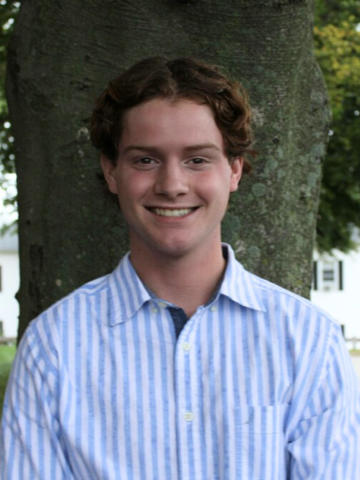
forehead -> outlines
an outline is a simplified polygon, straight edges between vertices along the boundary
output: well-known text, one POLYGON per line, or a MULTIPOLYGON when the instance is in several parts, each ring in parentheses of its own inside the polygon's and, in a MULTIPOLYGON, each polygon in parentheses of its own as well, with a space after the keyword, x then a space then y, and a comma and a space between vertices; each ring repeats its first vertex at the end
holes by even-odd
POLYGON ((169 99, 157 98, 136 106, 128 110, 124 115, 123 130, 119 147, 126 148, 129 143, 153 144, 157 146, 162 145, 182 145, 194 143, 205 143, 209 142, 216 143, 222 151, 223 149, 223 140, 222 135, 215 122, 214 115, 211 109, 208 105, 201 105, 192 101, 183 99, 173 101, 169 99))

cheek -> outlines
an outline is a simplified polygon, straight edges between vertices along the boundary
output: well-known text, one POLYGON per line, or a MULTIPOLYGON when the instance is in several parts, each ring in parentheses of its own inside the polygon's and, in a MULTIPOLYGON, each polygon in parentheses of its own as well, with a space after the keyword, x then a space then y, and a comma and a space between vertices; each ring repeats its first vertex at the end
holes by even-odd
POLYGON ((144 197, 151 189, 151 183, 146 176, 138 175, 133 175, 129 174, 123 176, 118 184, 119 197, 121 202, 131 203, 144 197))
POLYGON ((229 175, 220 172, 216 175, 204 175, 201 180, 198 184, 199 189, 199 193, 210 201, 216 198, 220 201, 226 202, 229 195, 230 195, 231 183, 229 175))

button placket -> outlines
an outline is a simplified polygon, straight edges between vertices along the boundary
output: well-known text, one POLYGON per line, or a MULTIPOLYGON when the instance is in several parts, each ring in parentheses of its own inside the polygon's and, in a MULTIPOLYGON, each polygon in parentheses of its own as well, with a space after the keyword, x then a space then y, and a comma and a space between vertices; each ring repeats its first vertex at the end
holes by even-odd
POLYGON ((204 307, 200 307, 196 313, 185 325, 179 337, 176 352, 175 361, 179 369, 176 368, 176 374, 182 378, 177 383, 176 395, 177 409, 177 426, 179 443, 184 449, 188 441, 188 434, 191 429, 197 428, 197 408, 195 399, 192 398, 191 383, 191 379, 192 375, 191 370, 194 366, 194 357, 197 351, 196 346, 196 332, 199 327, 199 321, 206 310, 204 307))

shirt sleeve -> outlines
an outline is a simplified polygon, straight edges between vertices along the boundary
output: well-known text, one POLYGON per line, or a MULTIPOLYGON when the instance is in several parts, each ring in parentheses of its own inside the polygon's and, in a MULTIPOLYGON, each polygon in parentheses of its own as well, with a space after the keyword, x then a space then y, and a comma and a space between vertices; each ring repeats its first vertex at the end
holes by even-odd
POLYGON ((59 421, 57 416, 59 392, 58 375, 56 364, 56 353, 52 345, 52 340, 49 338, 46 346, 37 333, 34 321, 27 330, 19 346, 7 387, 2 418, 0 438, 0 479, 5 480, 70 480, 74 478, 68 464, 66 453, 62 447, 61 442, 59 421))
MULTIPOLYGON (((360 382, 355 372, 345 345, 340 328, 337 324, 332 323, 328 333, 328 339, 323 357, 322 369, 316 386, 309 397, 306 405, 289 436, 288 450, 290 454, 290 480, 316 480, 325 479, 360 480, 360 382)), ((294 412, 293 418, 297 417, 298 412, 294 412)))

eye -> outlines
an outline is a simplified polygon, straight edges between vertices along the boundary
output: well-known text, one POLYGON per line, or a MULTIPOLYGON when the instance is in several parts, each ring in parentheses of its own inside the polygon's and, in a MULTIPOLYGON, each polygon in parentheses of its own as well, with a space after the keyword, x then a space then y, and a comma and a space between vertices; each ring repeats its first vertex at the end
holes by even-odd
POLYGON ((191 163, 195 165, 201 165, 207 163, 207 161, 203 158, 199 157, 195 157, 190 160, 190 164, 191 163))
POLYGON ((139 159, 138 158, 137 163, 138 163, 142 165, 148 165, 156 162, 155 161, 155 160, 149 157, 143 157, 139 159))
POLYGON ((140 169, 144 169, 153 168, 157 163, 156 159, 155 159, 151 157, 145 157, 147 156, 143 157, 142 157, 134 159, 133 162, 134 167, 140 169))

